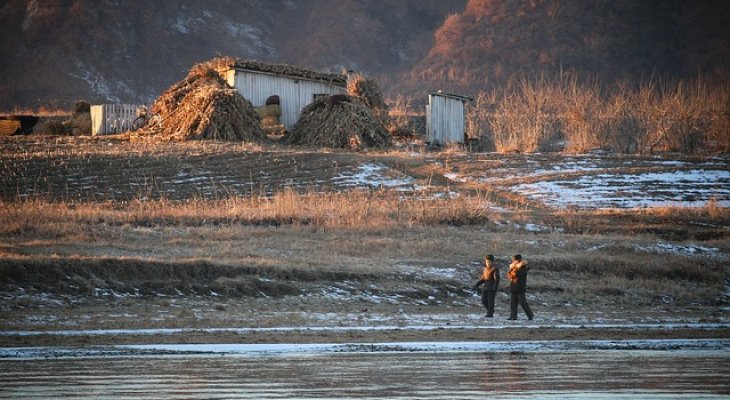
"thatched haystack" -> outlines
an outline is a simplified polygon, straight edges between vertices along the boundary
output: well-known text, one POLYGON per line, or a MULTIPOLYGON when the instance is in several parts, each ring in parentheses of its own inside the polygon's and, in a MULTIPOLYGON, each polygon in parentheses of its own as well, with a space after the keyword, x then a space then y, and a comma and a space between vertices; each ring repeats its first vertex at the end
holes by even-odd
POLYGON ((369 107, 379 114, 387 114, 388 108, 385 102, 381 91, 377 83, 373 80, 367 79, 361 74, 354 74, 348 81, 347 86, 348 94, 359 98, 369 107))
POLYGON ((284 138, 285 142, 293 144, 302 144, 326 147, 359 150, 367 148, 389 148, 392 144, 391 136, 386 130, 381 118, 375 115, 372 109, 356 96, 334 95, 319 99, 303 109, 299 120, 288 134, 284 138))
POLYGON ((257 142, 266 141, 266 135, 262 129, 259 117, 251 103, 245 99, 233 88, 229 87, 216 70, 229 61, 225 57, 194 65, 186 78, 174 84, 155 101, 151 109, 153 116, 147 125, 134 133, 138 136, 166 140, 180 141, 209 139, 214 140, 257 142))
POLYGON ((401 133, 398 125, 398 121, 394 120, 390 115, 389 108, 384 99, 382 93, 378 84, 373 80, 365 78, 362 74, 351 75, 348 81, 347 88, 349 94, 358 98, 373 110, 374 115, 380 119, 391 136, 396 136, 401 133))
POLYGON ((86 135, 91 135, 91 126, 90 103, 84 100, 78 100, 74 106, 74 111, 70 119, 64 122, 67 128, 66 128, 73 136, 86 135))

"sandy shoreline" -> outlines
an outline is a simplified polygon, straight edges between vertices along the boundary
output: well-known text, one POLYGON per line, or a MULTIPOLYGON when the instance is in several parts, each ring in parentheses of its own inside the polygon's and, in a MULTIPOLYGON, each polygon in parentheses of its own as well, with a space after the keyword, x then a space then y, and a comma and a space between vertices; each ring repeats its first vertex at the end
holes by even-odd
POLYGON ((360 327, 281 327, 259 328, 220 328, 132 329, 41 331, 0 331, 0 347, 31 346, 70 346, 148 344, 231 344, 336 343, 427 342, 487 342, 581 340, 664 340, 687 339, 730 339, 730 323, 691 323, 621 324, 549 325, 525 321, 520 324, 504 324, 485 326, 382 326, 360 327))

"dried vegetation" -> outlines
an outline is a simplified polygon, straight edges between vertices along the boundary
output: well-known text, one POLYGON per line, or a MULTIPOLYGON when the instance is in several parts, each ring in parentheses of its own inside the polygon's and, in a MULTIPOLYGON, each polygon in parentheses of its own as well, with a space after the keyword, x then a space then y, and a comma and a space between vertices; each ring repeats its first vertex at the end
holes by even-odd
POLYGON ((259 117, 251 103, 240 95, 237 90, 229 87, 216 70, 223 61, 221 58, 194 65, 186 78, 174 84, 157 99, 151 109, 154 116, 145 127, 135 133, 134 138, 150 138, 154 140, 172 140, 179 141, 208 139, 241 142, 260 142, 266 140, 266 135, 262 129, 259 117))
POLYGON ((357 97, 342 95, 334 95, 319 99, 303 109, 299 120, 284 139, 286 143, 356 150, 362 150, 368 148, 386 149, 392 145, 392 140, 384 125, 383 120, 369 107, 357 97))
POLYGON ((502 152, 532 152, 561 151, 578 153, 599 150, 630 154, 648 154, 664 152, 677 152, 689 154, 703 154, 726 153, 730 150, 730 87, 726 81, 699 78, 693 81, 650 81, 637 87, 618 85, 609 90, 605 89, 594 79, 579 79, 576 73, 564 72, 553 78, 543 75, 531 77, 524 76, 510 85, 494 91, 480 93, 468 109, 468 136, 483 141, 482 148, 502 152))
POLYGON ((298 144, 355 150, 361 150, 369 148, 384 149, 392 147, 392 137, 386 128, 388 121, 388 108, 384 100, 380 89, 375 81, 367 79, 363 76, 358 74, 350 78, 347 86, 349 95, 332 95, 317 100, 302 110, 299 120, 292 130, 284 139, 287 143, 298 144))

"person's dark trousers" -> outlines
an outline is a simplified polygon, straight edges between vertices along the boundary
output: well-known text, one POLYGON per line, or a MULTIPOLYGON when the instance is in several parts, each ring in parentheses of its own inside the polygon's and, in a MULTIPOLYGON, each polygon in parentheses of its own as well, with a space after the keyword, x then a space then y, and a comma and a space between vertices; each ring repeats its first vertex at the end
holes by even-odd
POLYGON ((487 317, 493 317, 494 313, 495 305, 495 301, 496 291, 492 290, 483 290, 481 299, 484 306, 487 310, 487 317))
POLYGON ((518 304, 520 304, 528 318, 528 319, 533 320, 534 315, 526 299, 526 292, 511 292, 510 310, 511 312, 510 319, 517 319, 518 309, 518 304))

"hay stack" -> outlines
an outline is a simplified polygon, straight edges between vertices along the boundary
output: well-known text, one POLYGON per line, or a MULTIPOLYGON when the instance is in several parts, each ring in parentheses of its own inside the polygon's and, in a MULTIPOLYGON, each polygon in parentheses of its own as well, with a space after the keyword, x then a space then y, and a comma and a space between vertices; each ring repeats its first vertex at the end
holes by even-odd
POLYGON ((366 148, 387 148, 392 145, 391 136, 386 130, 381 118, 375 115, 372 109, 356 96, 334 95, 319 99, 303 109, 298 122, 284 138, 285 143, 300 144, 355 150, 360 150, 366 148))
POLYGON ((349 95, 358 97, 369 107, 379 114, 387 114, 388 108, 383 98, 381 90, 375 81, 367 79, 362 74, 355 74, 348 79, 347 88, 349 95))
POLYGON ((135 132, 136 136, 179 141, 209 139, 231 141, 260 142, 265 140, 266 136, 261 127, 260 119, 253 106, 234 89, 229 86, 216 71, 219 66, 225 63, 227 59, 215 59, 194 66, 186 78, 176 83, 161 95, 154 103, 151 109, 153 116, 148 125, 135 132))
POLYGON ((349 77, 347 88, 349 95, 357 97, 372 109, 375 116, 381 120, 386 129, 392 136, 397 133, 397 124, 391 117, 389 113, 389 108, 384 99, 381 91, 377 83, 373 80, 367 79, 361 74, 356 74, 349 77))
POLYGON ((90 103, 84 100, 78 100, 74 106, 74 111, 70 119, 64 122, 66 128, 73 136, 86 135, 91 135, 91 126, 90 103))

